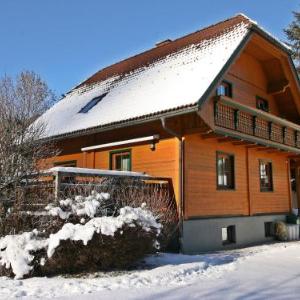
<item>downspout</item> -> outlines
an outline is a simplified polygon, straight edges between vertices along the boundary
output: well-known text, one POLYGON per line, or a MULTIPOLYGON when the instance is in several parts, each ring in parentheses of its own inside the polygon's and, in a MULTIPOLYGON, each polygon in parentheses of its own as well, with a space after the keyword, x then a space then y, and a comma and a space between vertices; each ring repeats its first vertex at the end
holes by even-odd
POLYGON ((251 216, 252 214, 252 203, 251 199, 250 182, 250 176, 249 161, 249 148, 246 147, 246 170, 247 188, 248 206, 248 215, 251 216))
POLYGON ((179 187, 179 227, 180 243, 180 247, 182 243, 183 233, 183 229, 184 209, 184 137, 178 133, 177 133, 166 125, 166 119, 167 118, 163 117, 161 119, 161 123, 164 130, 169 134, 177 138, 179 142, 179 183, 178 181, 179 187))

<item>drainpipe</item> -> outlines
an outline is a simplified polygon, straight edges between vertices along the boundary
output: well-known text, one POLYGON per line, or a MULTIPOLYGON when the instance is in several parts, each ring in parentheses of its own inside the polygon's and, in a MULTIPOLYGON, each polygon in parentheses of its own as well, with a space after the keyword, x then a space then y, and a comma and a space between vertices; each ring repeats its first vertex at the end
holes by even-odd
POLYGON ((179 225, 180 243, 181 245, 181 240, 183 236, 183 229, 184 209, 184 137, 178 133, 177 133, 170 128, 166 126, 166 118, 164 117, 162 118, 161 119, 161 123, 164 130, 169 134, 177 138, 179 142, 179 225))

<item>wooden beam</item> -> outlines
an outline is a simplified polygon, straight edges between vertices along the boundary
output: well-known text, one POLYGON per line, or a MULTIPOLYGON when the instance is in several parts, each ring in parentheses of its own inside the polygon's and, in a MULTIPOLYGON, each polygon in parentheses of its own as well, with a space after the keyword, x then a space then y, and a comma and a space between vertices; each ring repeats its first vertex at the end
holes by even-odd
POLYGON ((236 141, 236 139, 229 137, 225 136, 227 137, 219 138, 218 141, 219 143, 223 143, 236 141))
POLYGON ((289 81, 287 79, 283 79, 281 80, 276 82, 272 82, 268 85, 267 92, 267 93, 272 95, 280 93, 283 93, 285 90, 289 85, 289 81))
POLYGON ((294 159, 292 160, 299 161, 300 159, 300 155, 292 155, 287 157, 290 159, 294 159))
POLYGON ((242 141, 238 141, 231 143, 234 145, 250 145, 248 146, 252 145, 256 145, 256 146, 258 145, 254 143, 249 141, 241 140, 242 141))
POLYGON ((259 151, 266 151, 272 149, 273 151, 273 148, 265 146, 266 147, 260 147, 256 150, 259 151))
POLYGON ((249 149, 254 148, 258 148, 262 146, 258 144, 252 144, 254 145, 249 145, 245 147, 249 149))
POLYGON ((270 153, 274 153, 283 152, 279 149, 271 149, 273 150, 269 150, 266 152, 270 153))
MULTIPOLYGON (((256 143, 260 145, 260 147, 264 147, 263 146, 271 148, 281 149, 285 151, 297 154, 297 153, 300 154, 300 148, 298 148, 286 145, 287 144, 282 144, 275 142, 271 140, 266 140, 262 138, 255 136, 250 135, 239 132, 238 132, 217 126, 216 127, 215 132, 222 135, 234 138, 238 140, 248 140, 254 143, 256 143)), ((248 146, 251 147, 258 147, 256 146, 248 146)))
MULTIPOLYGON (((299 208, 300 206, 300 171, 299 162, 296 166, 296 173, 295 171, 296 179, 295 177, 296 181, 296 192, 297 200, 298 208, 299 208)), ((298 209, 298 215, 299 217, 300 210, 298 209)))
POLYGON ((203 139, 216 138, 221 136, 213 132, 209 133, 201 134, 201 136, 203 139))

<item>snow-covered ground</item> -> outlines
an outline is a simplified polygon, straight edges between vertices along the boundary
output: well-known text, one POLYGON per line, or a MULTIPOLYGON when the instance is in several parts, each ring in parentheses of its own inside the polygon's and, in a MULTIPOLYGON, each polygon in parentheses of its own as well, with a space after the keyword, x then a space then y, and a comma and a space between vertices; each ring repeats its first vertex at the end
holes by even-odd
POLYGON ((92 275, 68 278, 61 277, 47 278, 34 278, 23 280, 16 280, 0 277, 0 299, 8 299, 18 297, 25 299, 47 299, 51 298, 66 299, 82 299, 86 300, 99 299, 222 299, 299 299, 300 291, 300 242, 289 242, 253 247, 244 249, 211 254, 199 255, 161 254, 149 257, 140 270, 120 273, 97 273, 92 275))

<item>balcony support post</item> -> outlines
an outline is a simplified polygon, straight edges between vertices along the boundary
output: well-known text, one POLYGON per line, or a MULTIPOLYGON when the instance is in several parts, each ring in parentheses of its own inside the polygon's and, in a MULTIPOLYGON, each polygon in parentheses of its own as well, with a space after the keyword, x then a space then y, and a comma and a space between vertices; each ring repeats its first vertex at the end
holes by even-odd
POLYGON ((253 122, 252 120, 253 124, 252 123, 253 126, 253 134, 255 137, 256 133, 256 118, 258 117, 254 116, 252 118, 253 122))
POLYGON ((238 130, 238 118, 239 110, 235 109, 234 112, 234 126, 235 130, 238 130))
POLYGON ((272 140, 272 122, 268 122, 268 130, 269 140, 272 140))

